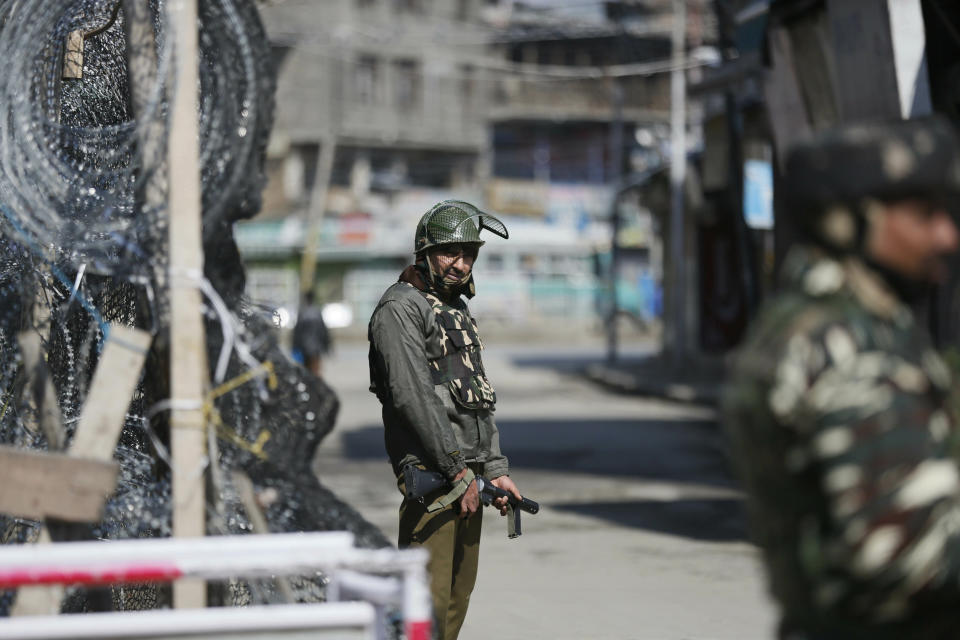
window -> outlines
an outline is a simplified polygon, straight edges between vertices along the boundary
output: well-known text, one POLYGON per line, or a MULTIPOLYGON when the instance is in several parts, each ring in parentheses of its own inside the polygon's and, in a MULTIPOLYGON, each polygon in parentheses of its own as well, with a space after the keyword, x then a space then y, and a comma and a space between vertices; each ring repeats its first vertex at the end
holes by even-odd
POLYGON ((411 60, 398 60, 394 62, 395 90, 395 101, 397 106, 402 109, 410 109, 420 105, 421 75, 419 62, 411 60))
POLYGON ((425 0, 394 0, 395 9, 399 12, 416 13, 423 13, 425 8, 425 0))
POLYGON ((305 162, 303 149, 298 148, 292 148, 284 160, 283 169, 283 181, 284 195, 287 201, 298 202, 305 196, 305 185, 306 181, 305 172, 305 162))
POLYGON ((472 64, 464 64, 459 66, 460 84, 460 94, 466 108, 470 108, 475 97, 475 70, 472 64))
POLYGON ((494 253, 485 255, 484 262, 488 271, 495 272, 502 272, 504 269, 504 260, 502 254, 494 253))
POLYGON ((358 58, 355 66, 354 79, 354 90, 356 101, 362 104, 373 104, 378 102, 380 78, 379 77, 379 60, 374 56, 365 55, 358 58))

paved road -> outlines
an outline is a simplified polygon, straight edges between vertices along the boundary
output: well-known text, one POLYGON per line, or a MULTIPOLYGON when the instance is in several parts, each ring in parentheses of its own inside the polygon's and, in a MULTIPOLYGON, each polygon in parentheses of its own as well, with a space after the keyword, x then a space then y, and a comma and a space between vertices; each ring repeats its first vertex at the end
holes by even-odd
MULTIPOLYGON (((503 450, 511 458, 512 474, 522 491, 543 504, 540 515, 524 517, 524 536, 508 541, 504 521, 490 512, 485 519, 480 573, 461 639, 466 640, 587 639, 591 640, 674 639, 752 640, 771 637, 774 614, 764 591, 754 548, 746 542, 740 499, 725 470, 717 428, 711 410, 608 393, 574 375, 578 367, 601 356, 600 344, 562 348, 538 346, 492 347, 485 352, 485 362, 498 393, 498 422, 503 450)), ((318 452, 317 468, 322 481, 396 540, 398 497, 383 449, 378 403, 367 390, 365 346, 343 346, 324 366, 343 403, 337 427, 318 452)))

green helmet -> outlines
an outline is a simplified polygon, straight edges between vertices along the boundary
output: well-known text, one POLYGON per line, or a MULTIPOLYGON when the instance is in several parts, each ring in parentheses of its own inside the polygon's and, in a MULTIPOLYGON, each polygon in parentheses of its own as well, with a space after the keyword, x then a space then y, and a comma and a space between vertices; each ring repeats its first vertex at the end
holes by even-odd
POLYGON ((419 253, 433 246, 456 243, 469 243, 484 244, 479 235, 484 228, 505 239, 509 237, 506 227, 501 221, 466 202, 457 200, 444 200, 431 208, 420 220, 416 228, 414 253, 419 253))

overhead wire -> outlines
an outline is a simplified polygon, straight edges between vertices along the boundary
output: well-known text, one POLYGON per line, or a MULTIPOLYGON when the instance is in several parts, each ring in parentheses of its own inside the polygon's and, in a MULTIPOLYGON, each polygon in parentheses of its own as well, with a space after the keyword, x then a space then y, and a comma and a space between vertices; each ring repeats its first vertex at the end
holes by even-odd
MULTIPOLYGON (((546 65, 508 61, 501 57, 464 53, 457 59, 475 68, 515 75, 550 80, 599 79, 613 77, 620 78, 624 77, 658 75, 672 72, 675 68, 690 69, 709 65, 711 62, 690 57, 679 67, 669 58, 644 62, 586 66, 558 65, 546 65)), ((353 52, 347 51, 332 40, 315 35, 302 40, 294 34, 273 32, 269 35, 274 44, 323 54, 327 58, 355 64, 362 47, 356 48, 353 52)), ((468 77, 460 70, 453 72, 438 71, 432 65, 429 72, 421 68, 416 72, 424 76, 464 79, 468 77)), ((375 31, 368 31, 368 39, 370 43, 382 42, 375 31)), ((399 55, 397 59, 410 57, 399 55)))

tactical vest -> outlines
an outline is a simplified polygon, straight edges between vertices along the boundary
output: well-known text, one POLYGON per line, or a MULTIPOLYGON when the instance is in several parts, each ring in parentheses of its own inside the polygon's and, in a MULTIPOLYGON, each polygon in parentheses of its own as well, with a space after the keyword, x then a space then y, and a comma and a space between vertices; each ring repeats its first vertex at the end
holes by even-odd
POLYGON ((493 410, 496 402, 496 394, 485 373, 480 353, 483 348, 478 332, 476 322, 467 312, 456 309, 449 305, 433 294, 417 290, 430 303, 442 335, 442 356, 428 361, 435 385, 446 384, 454 400, 460 405, 469 409, 493 410))

